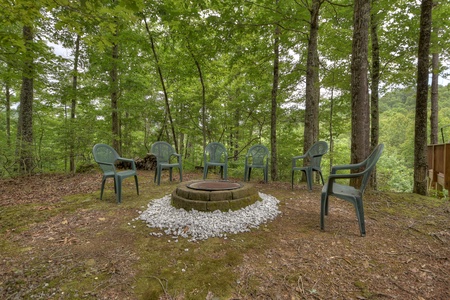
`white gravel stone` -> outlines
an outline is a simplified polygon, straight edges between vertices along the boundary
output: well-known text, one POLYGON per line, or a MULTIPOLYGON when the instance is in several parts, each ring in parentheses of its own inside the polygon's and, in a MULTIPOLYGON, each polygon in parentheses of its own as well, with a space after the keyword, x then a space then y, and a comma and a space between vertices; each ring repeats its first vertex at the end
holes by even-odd
MULTIPOLYGON (((171 205, 171 196, 167 195, 159 199, 150 202, 147 209, 141 213, 137 219, 145 221, 148 227, 161 229, 167 235, 173 236, 174 239, 180 236, 185 238, 189 238, 189 241, 205 240, 211 237, 216 237, 227 238, 227 234, 235 234, 250 231, 251 228, 257 228, 262 224, 274 219, 281 213, 278 209, 278 205, 279 201, 274 197, 270 195, 258 193, 262 200, 239 210, 224 212, 217 210, 213 212, 206 212, 193 210, 189 211, 182 209, 177 209, 171 205)), ((162 236, 162 233, 151 233, 151 235, 158 236, 162 236)))

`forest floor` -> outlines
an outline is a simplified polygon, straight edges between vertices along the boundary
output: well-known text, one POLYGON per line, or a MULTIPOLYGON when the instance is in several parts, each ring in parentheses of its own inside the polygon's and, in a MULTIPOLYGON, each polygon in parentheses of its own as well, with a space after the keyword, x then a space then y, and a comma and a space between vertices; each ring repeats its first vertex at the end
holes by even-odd
MULTIPOLYGON (((103 201, 99 200, 101 176, 98 172, 73 175, 36 175, 31 177, 0 180, 0 299, 353 299, 450 299, 450 200, 418 196, 419 195, 367 191, 365 196, 366 236, 360 237, 354 208, 346 202, 330 197, 330 214, 326 218, 324 232, 319 227, 321 186, 316 184, 312 192, 307 191, 305 182, 297 184, 293 191, 287 182, 259 183, 256 173, 252 182, 260 191, 278 198, 281 213, 276 219, 249 232, 196 242, 164 235, 160 237, 149 234, 163 232, 135 219, 150 201, 171 193, 178 183, 177 178, 171 184, 165 176, 160 186, 153 184, 153 172, 139 171, 140 195, 136 195, 133 179, 124 181, 123 204, 116 204, 112 183, 108 181, 103 201)), ((199 172, 184 175, 185 180, 202 179, 199 172)))

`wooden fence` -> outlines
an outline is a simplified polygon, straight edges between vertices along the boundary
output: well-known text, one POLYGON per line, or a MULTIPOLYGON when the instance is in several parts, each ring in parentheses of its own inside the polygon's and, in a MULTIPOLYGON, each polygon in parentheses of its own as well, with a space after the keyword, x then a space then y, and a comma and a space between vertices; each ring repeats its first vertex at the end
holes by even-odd
POLYGON ((428 188, 431 189, 442 190, 443 188, 449 190, 450 186, 450 142, 445 144, 436 144, 428 145, 427 149, 428 171, 428 188))

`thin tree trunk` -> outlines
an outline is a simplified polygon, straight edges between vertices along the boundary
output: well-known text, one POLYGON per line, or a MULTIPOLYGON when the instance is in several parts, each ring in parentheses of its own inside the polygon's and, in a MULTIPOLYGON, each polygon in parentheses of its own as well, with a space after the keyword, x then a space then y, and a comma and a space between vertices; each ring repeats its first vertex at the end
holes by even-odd
MULTIPOLYGON (((334 153, 334 144, 333 125, 333 121, 334 101, 334 85, 332 85, 330 100, 330 106, 329 125, 329 153, 334 153)), ((333 155, 329 155, 329 163, 330 171, 334 163, 333 159, 333 155)), ((334 72, 332 75, 333 81, 332 81, 334 84, 334 72)))
POLYGON ((5 102, 6 110, 6 129, 7 145, 9 149, 11 146, 11 100, 10 87, 9 80, 7 77, 5 84, 5 96, 6 104, 5 102))
POLYGON ((164 77, 163 77, 161 68, 159 62, 153 38, 151 34, 150 29, 146 20, 144 16, 145 27, 146 25, 146 30, 149 36, 151 47, 157 67, 157 69, 162 87, 165 100, 166 111, 166 115, 168 116, 171 127, 173 140, 175 148, 175 151, 178 152, 179 150, 174 126, 170 110, 170 106, 167 91, 165 86, 164 77))
POLYGON ((118 45, 113 42, 112 51, 112 66, 110 71, 111 91, 110 97, 111 99, 112 124, 112 136, 113 134, 112 144, 113 148, 121 155, 120 127, 119 120, 119 109, 118 105, 119 99, 118 74, 118 68, 117 64, 118 58, 118 45))
POLYGON ((185 134, 181 132, 179 135, 179 152, 182 156, 185 150, 184 144, 185 142, 185 134))
POLYGON ((234 112, 234 121, 233 140, 233 145, 232 143, 233 149, 233 157, 236 162, 238 160, 239 152, 239 144, 240 120, 240 113, 239 109, 236 109, 234 112))
POLYGON ((322 0, 313 0, 310 10, 310 33, 308 41, 308 45, 306 73, 306 91, 304 136, 303 147, 304 153, 318 140, 319 126, 318 114, 319 108, 319 79, 318 75, 319 69, 318 47, 319 13, 322 0))
POLYGON ((275 28, 274 39, 274 53, 273 76, 273 83, 271 95, 271 167, 270 165, 271 173, 271 177, 272 181, 276 181, 278 178, 277 148, 277 106, 277 97, 279 77, 279 37, 281 32, 280 28, 277 24, 275 28))
MULTIPOLYGON (((379 141, 379 92, 380 70, 379 42, 378 37, 378 21, 375 13, 373 11, 371 14, 371 33, 372 55, 372 61, 371 84, 371 96, 370 100, 371 104, 370 106, 371 110, 371 133, 370 137, 371 141, 371 151, 378 145, 379 141)), ((377 175, 375 168, 372 174, 370 183, 373 189, 377 189, 377 175)), ((376 0, 372 0, 372 4, 376 2, 376 0)))
MULTIPOLYGON (((370 144, 369 136, 370 130, 369 122, 370 110, 368 95, 368 39, 370 15, 370 0, 355 0, 353 22, 354 26, 352 52, 351 73, 352 71, 351 80, 352 126, 351 147, 351 163, 357 163, 362 161, 368 156, 370 144)), ((360 179, 353 179, 350 184, 353 186, 360 186, 360 179)))
POLYGON ((427 110, 428 88, 429 62, 430 44, 431 30, 433 0, 422 0, 420 22, 420 31, 418 53, 417 93, 416 98, 415 130, 414 147, 414 177, 413 192, 422 195, 427 195, 427 156, 427 110))
POLYGON ((191 139, 189 134, 186 138, 185 144, 186 144, 185 150, 184 153, 184 159, 186 159, 190 157, 190 152, 189 152, 192 148, 190 141, 191 139))
POLYGON ((438 83, 439 77, 439 53, 432 53, 432 73, 431 96, 431 104, 430 125, 431 129, 430 134, 430 144, 438 144, 438 109, 439 111, 438 102, 439 98, 438 91, 439 87, 438 83))
POLYGON ((70 139, 69 137, 70 145, 70 172, 74 174, 76 170, 75 159, 75 143, 76 139, 75 136, 75 131, 73 127, 75 122, 76 113, 77 99, 78 75, 78 64, 80 52, 80 35, 77 34, 75 45, 74 63, 73 67, 72 84, 72 92, 71 111, 70 134, 70 139))
POLYGON ((20 104, 17 137, 17 145, 16 149, 19 166, 19 173, 24 174, 31 173, 34 167, 33 148, 33 80, 34 64, 32 51, 30 45, 33 40, 33 29, 29 26, 23 26, 23 37, 25 41, 26 48, 25 57, 23 62, 22 79, 22 84, 20 98, 20 104))
POLYGON ((200 81, 202 88, 202 127, 203 145, 203 149, 205 149, 206 145, 206 90, 201 68, 200 64, 198 61, 190 48, 190 46, 188 43, 188 49, 190 54, 193 59, 197 69, 199 76, 200 81))

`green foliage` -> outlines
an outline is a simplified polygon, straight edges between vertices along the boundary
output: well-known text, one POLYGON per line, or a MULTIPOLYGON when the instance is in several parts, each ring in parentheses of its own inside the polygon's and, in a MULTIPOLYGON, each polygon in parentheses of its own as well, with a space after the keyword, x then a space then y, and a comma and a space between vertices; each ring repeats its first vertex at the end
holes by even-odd
POLYGON ((395 151, 395 148, 391 148, 385 148, 382 158, 377 165, 377 169, 378 189, 384 191, 408 192, 412 192, 413 180, 413 168, 407 165, 411 163, 400 154, 395 151))
MULTIPOLYGON (((15 147, 24 45, 21 36, 22 24, 32 24, 39 38, 34 42, 35 60, 34 142, 35 172, 67 171, 72 150, 78 167, 92 163, 91 148, 97 142, 112 142, 111 71, 114 65, 118 71, 118 113, 120 121, 120 138, 123 155, 129 157, 143 157, 149 150, 152 143, 161 139, 174 143, 157 68, 161 70, 166 89, 177 142, 182 145, 186 171, 202 165, 202 133, 205 128, 207 142, 218 141, 226 144, 233 158, 231 172, 240 176, 244 156, 249 146, 260 142, 269 147, 273 56, 272 42, 275 25, 281 28, 280 44, 281 58, 278 103, 277 146, 280 178, 284 180, 290 177, 291 156, 303 153, 302 144, 305 67, 310 13, 306 3, 295 1, 261 1, 257 3, 237 1, 204 1, 188 2, 175 0, 159 2, 142 0, 109 2, 99 1, 19 1, 21 5, 10 5, 9 1, 0 0, 3 16, 0 22, 0 67, 1 98, 0 117, 1 176, 15 176, 15 147), (7 84, 11 95, 10 134, 6 134, 6 114, 4 98, 7 84), (63 58, 53 54, 46 41, 64 46, 69 57, 63 58), (74 71, 75 43, 77 36, 81 36, 78 69, 74 71), (111 50, 113 45, 119 45, 119 59, 112 59, 111 50), (77 75, 77 90, 73 89, 73 75, 77 75), (203 104, 206 115, 206 124, 202 120, 203 104), (73 100, 77 103, 74 112, 71 106, 73 100)), ((380 22, 379 31, 382 68, 382 97, 380 101, 380 142, 384 142, 397 169, 412 168, 415 91, 411 87, 415 79, 415 66, 419 7, 417 2, 380 0, 373 3, 373 9, 380 22)), ((319 33, 320 77, 322 90, 320 106, 320 139, 328 141, 333 138, 335 149, 324 158, 324 170, 331 164, 349 163, 349 139, 351 111, 350 102, 350 56, 351 52, 353 7, 346 0, 322 3, 319 33)), ((435 48, 440 49, 442 61, 450 55, 444 45, 449 36, 448 3, 440 1, 433 11, 434 22, 441 29, 434 39, 435 48)), ((450 87, 440 88, 440 127, 450 124, 450 87)), ((402 184, 391 188, 404 189, 402 184)), ((386 190, 391 187, 386 179, 386 190)))

